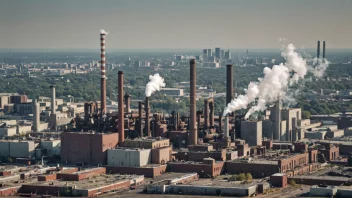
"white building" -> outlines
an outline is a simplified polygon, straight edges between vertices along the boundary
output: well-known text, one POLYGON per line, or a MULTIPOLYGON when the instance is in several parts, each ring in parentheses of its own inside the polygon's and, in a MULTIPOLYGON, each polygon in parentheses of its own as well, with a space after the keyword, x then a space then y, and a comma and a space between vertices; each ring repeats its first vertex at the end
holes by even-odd
POLYGON ((140 167, 151 163, 151 149, 138 149, 120 148, 116 148, 114 149, 108 149, 107 152, 107 161, 108 165, 113 166, 134 167, 140 167))
POLYGON ((161 94, 169 96, 184 96, 184 91, 183 89, 175 88, 162 88, 160 91, 161 94))
POLYGON ((5 141, 0 141, 0 156, 10 157, 19 158, 24 158, 33 157, 35 153, 35 148, 37 144, 33 141, 22 141, 14 140, 16 141, 11 140, 7 140, 5 141))

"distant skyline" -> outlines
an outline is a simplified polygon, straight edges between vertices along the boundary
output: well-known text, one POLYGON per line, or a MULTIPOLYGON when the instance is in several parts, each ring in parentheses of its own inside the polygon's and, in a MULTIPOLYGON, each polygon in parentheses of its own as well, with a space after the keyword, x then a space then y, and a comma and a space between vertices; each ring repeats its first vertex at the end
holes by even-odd
POLYGON ((157 0, 20 0, 0 0, 0 48, 39 48, 64 49, 99 49, 99 29, 104 29, 110 33, 106 36, 107 49, 135 49, 189 48, 194 49, 221 47, 226 48, 255 48, 264 49, 281 47, 278 40, 284 38, 298 48, 315 48, 318 40, 327 41, 327 48, 352 48, 352 28, 351 24, 352 14, 352 0, 297 0, 293 1, 273 0, 177 0, 171 1, 157 0))

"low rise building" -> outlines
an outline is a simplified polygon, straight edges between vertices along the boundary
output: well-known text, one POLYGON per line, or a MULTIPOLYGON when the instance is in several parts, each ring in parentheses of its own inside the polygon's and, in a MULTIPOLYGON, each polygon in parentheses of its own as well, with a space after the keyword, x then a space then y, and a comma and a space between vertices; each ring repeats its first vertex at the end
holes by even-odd
POLYGON ((136 148, 138 149, 133 149, 117 147, 117 148, 107 150, 107 164, 110 166, 132 167, 140 167, 151 163, 151 149, 142 149, 136 148))
POLYGON ((35 149, 37 145, 34 141, 28 141, 10 140, 1 140, 0 143, 0 156, 8 157, 21 158, 30 158, 34 157, 35 151, 35 149))

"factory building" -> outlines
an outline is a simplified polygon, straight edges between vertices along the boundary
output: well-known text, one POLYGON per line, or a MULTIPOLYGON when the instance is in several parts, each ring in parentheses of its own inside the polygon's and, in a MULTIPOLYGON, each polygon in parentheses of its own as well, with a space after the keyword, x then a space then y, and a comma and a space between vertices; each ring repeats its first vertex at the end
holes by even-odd
POLYGON ((151 160, 151 149, 135 149, 125 148, 117 147, 119 148, 109 149, 107 151, 107 164, 110 166, 134 167, 139 167, 144 166, 150 164, 151 160))
POLYGON ((262 127, 263 129, 262 121, 242 121, 241 124, 241 138, 250 146, 254 146, 261 145, 262 141, 262 127))
POLYGON ((38 144, 33 141, 28 141, 10 140, 1 140, 0 143, 0 156, 6 157, 21 158, 30 158, 34 157, 35 151, 35 149, 38 144))
POLYGON ((61 140, 42 140, 40 143, 40 148, 44 150, 43 151, 44 155, 49 156, 60 155, 61 149, 61 140))
POLYGON ((86 132, 62 132, 61 135, 61 157, 62 163, 67 164, 71 164, 82 163, 90 165, 106 164, 107 160, 107 150, 111 149, 116 147, 118 143, 118 133, 114 133, 106 134, 102 133, 86 132))
POLYGON ((173 88, 163 88, 160 90, 160 94, 170 96, 184 96, 184 92, 183 89, 173 88))

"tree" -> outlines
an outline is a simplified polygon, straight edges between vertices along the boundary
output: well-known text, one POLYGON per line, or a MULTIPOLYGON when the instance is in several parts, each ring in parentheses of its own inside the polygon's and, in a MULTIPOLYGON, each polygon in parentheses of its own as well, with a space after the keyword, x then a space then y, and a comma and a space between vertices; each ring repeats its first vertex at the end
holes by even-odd
POLYGON ((242 173, 238 175, 237 176, 236 180, 238 181, 242 181, 246 180, 246 175, 243 173, 242 173))
POLYGON ((296 184, 295 180, 291 179, 293 180, 290 180, 290 185, 295 186, 296 184))
POLYGON ((312 116, 311 115, 309 111, 303 111, 302 116, 303 119, 308 119, 312 116))
POLYGON ((246 180, 248 181, 252 181, 252 175, 249 173, 247 173, 246 176, 246 180))

